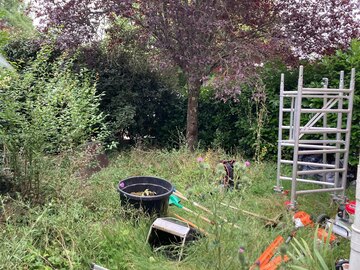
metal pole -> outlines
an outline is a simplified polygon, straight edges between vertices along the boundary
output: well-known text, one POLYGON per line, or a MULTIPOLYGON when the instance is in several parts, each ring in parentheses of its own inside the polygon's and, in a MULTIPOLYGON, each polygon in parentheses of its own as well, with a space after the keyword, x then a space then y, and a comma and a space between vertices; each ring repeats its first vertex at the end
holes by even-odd
POLYGON ((351 127, 352 117, 353 103, 355 87, 355 68, 352 68, 351 72, 350 89, 351 90, 352 90, 349 95, 350 96, 348 104, 349 113, 347 116, 347 122, 346 126, 348 131, 345 136, 345 149, 347 150, 344 155, 344 159, 343 164, 344 171, 342 175, 342 189, 343 187, 342 194, 342 198, 345 198, 345 192, 347 177, 347 173, 348 161, 350 146, 351 127))
MULTIPOLYGON (((327 126, 327 115, 328 114, 324 113, 323 118, 323 127, 326 128, 327 126)), ((327 140, 327 135, 325 132, 323 135, 323 146, 324 148, 328 145, 324 142, 327 140)), ((328 78, 323 78, 324 85, 323 86, 326 90, 328 87, 328 78)), ((327 162, 327 154, 325 153, 323 153, 323 159, 322 163, 326 164, 327 162)), ((323 108, 327 103, 327 97, 324 97, 323 104, 323 108)), ((326 182, 326 173, 323 173, 323 181, 326 182)), ((326 169, 324 166, 323 169, 326 169)))
POLYGON ((277 170, 277 184, 275 188, 276 191, 281 191, 280 180, 281 170, 280 165, 281 167, 281 156, 282 150, 281 152, 282 142, 282 132, 283 114, 283 110, 284 90, 284 75, 282 72, 281 76, 280 91, 280 96, 279 113, 278 142, 278 151, 277 170))
POLYGON ((355 218, 354 222, 352 226, 351 246, 350 257, 350 265, 349 269, 351 270, 355 270, 359 269, 360 261, 360 154, 359 157, 359 162, 357 168, 356 192, 356 205, 355 218))
POLYGON ((318 193, 327 192, 340 191, 343 189, 339 188, 324 188, 320 189, 306 190, 304 190, 298 191, 297 194, 303 194, 318 193))
POLYGON ((303 77, 303 66, 300 66, 299 73, 298 86, 298 90, 295 107, 294 114, 295 115, 294 120, 294 147, 293 160, 292 177, 291 196, 291 200, 290 207, 295 208, 296 208, 296 193, 297 183, 298 159, 299 144, 300 126, 301 109, 302 99, 303 77))
MULTIPOLYGON (((332 168, 335 169, 335 165, 331 164, 318 163, 308 162, 300 162, 299 160, 298 165, 306 165, 318 167, 332 168)), ((281 163, 286 164, 293 164, 293 161, 291 160, 281 160, 281 163)))
POLYGON ((291 107, 290 118, 290 122, 289 127, 290 125, 290 129, 289 133, 290 131, 289 139, 292 140, 294 139, 293 132, 294 134, 294 101, 295 97, 292 97, 291 100, 291 105, 290 109, 291 107))
MULTIPOLYGON (((344 87, 344 71, 340 71, 340 76, 339 89, 343 89, 344 87)), ((337 117, 337 129, 341 129, 342 125, 342 113, 339 113, 337 117)), ((340 166, 340 153, 336 153, 335 158, 335 164, 336 168, 339 168, 340 166)), ((341 97, 343 93, 339 93, 338 109, 343 109, 343 101, 341 97)), ((339 174, 337 171, 335 174, 335 186, 338 187, 339 185, 339 174)), ((337 133, 336 138, 336 140, 340 140, 342 136, 340 133, 337 133)), ((342 146, 338 143, 337 142, 336 146, 338 149, 342 146)))

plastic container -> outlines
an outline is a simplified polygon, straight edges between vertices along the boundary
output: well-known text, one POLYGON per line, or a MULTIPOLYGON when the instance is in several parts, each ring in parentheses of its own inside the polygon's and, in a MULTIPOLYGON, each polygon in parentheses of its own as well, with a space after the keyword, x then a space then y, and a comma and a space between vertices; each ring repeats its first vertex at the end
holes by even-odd
POLYGON ((126 207, 131 206, 138 209, 142 209, 145 213, 158 216, 165 216, 167 212, 169 201, 169 197, 173 191, 173 187, 171 183, 166 180, 160 178, 149 176, 135 176, 120 181, 118 186, 118 190, 120 197, 120 201, 121 205, 126 207), (130 193, 135 192, 142 192, 147 189, 157 194, 153 196, 140 196, 130 193))

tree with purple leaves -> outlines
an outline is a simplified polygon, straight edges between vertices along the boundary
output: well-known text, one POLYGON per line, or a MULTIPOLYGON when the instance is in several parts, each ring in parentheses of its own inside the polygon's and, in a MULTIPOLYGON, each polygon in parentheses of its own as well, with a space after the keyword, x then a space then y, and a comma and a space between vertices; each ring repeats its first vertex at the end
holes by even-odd
POLYGON ((137 31, 137 41, 150 51, 161 56, 155 58, 160 63, 170 63, 180 68, 186 76, 188 97, 186 137, 189 149, 193 149, 197 146, 198 136, 198 107, 200 88, 206 83, 211 83, 221 90, 221 96, 235 96, 240 93, 240 83, 246 81, 264 61, 273 57, 280 57, 289 61, 303 57, 317 57, 334 52, 337 48, 346 47, 352 38, 359 37, 359 23, 358 19, 359 9, 352 0, 289 0, 285 1, 267 0, 95 0, 33 0, 35 13, 40 19, 40 27, 44 32, 57 27, 61 29, 59 40, 62 46, 73 46, 93 41, 100 28, 106 25, 110 26, 120 18, 125 18, 137 31))

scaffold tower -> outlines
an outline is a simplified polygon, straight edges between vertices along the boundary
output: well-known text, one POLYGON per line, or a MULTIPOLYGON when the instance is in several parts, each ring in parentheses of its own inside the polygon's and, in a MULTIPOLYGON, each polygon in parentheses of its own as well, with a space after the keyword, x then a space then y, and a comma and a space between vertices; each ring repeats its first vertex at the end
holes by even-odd
POLYGON ((296 207, 296 195, 323 192, 329 192, 333 194, 334 198, 344 200, 344 194, 346 186, 347 168, 349 152, 352 116, 355 82, 355 69, 351 69, 351 76, 349 88, 344 87, 344 71, 340 72, 339 88, 328 88, 328 79, 323 79, 323 88, 312 88, 303 86, 303 66, 300 66, 297 91, 284 91, 284 74, 281 73, 279 115, 278 146, 277 173, 277 184, 274 189, 282 192, 282 181, 291 181, 291 198, 290 207, 296 207), (321 162, 309 162, 308 156, 317 156, 321 162), (333 175, 333 181, 329 181, 329 174, 333 175))

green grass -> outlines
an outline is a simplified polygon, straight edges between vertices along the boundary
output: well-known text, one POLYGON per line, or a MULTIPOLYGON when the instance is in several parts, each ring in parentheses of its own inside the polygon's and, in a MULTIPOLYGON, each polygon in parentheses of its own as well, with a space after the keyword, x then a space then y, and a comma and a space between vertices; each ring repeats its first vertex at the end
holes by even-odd
MULTIPOLYGON (((220 151, 214 151, 191 153, 184 149, 169 151, 154 150, 150 151, 135 149, 130 152, 121 153, 112 158, 110 166, 85 181, 71 176, 57 184, 57 191, 40 206, 31 206, 19 200, 2 197, 2 212, 0 230, 0 240, 2 244, 0 251, 0 269, 87 269, 90 263, 94 262, 110 269, 241 269, 238 250, 240 246, 245 248, 244 256, 247 263, 252 264, 277 235, 283 235, 285 239, 293 227, 290 213, 286 211, 284 203, 288 198, 282 195, 273 193, 272 188, 275 184, 276 165, 272 163, 253 164, 243 172, 249 178, 241 191, 223 192, 218 187, 219 176, 216 167, 220 159, 234 159, 243 162, 240 156, 228 156, 220 151), (167 179, 188 197, 211 209, 216 215, 206 215, 217 223, 211 226, 173 206, 169 207, 169 215, 176 213, 191 220, 210 234, 187 247, 185 259, 179 263, 169 259, 160 252, 154 253, 145 242, 149 227, 153 219, 141 215, 131 219, 120 207, 116 185, 121 179, 137 175, 151 175, 167 179), (221 202, 230 203, 234 206, 273 218, 281 212, 284 216, 282 225, 271 229, 265 228, 263 221, 222 206, 221 202), (204 157, 208 166, 201 166, 196 160, 198 156, 204 157), (223 222, 218 215, 237 225, 239 229, 223 222)), ((336 211, 336 205, 332 204, 328 194, 302 195, 298 200, 300 209, 315 215, 322 213, 333 215, 336 211)), ((325 258, 325 261, 334 258, 348 258, 350 246, 349 240, 340 239, 340 243, 331 252, 332 258, 325 258)), ((314 232, 313 228, 303 228, 298 231, 297 238, 304 238, 312 247, 314 232)), ((182 201, 183 205, 205 215, 205 213, 182 201)), ((294 255, 294 247, 290 245, 285 248, 294 255)))

